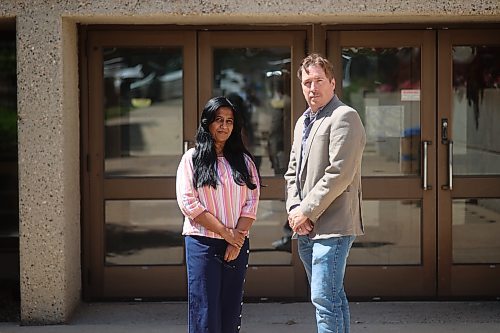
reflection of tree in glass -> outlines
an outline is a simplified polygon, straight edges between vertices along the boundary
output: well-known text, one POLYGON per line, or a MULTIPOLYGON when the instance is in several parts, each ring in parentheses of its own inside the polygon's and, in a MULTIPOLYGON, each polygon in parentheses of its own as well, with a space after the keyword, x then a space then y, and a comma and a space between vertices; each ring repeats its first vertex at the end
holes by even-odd
POLYGON ((337 80, 337 84, 343 84, 343 94, 342 98, 344 102, 358 110, 363 121, 364 119, 364 105, 356 105, 356 101, 352 98, 356 95, 364 96, 367 93, 378 92, 397 92, 402 89, 420 89, 420 48, 408 47, 402 47, 398 48, 350 48, 344 49, 342 54, 343 68, 343 81, 337 80))
POLYGON ((165 49, 161 48, 156 49, 106 48, 103 51, 103 68, 105 95, 104 101, 105 113, 105 119, 109 119, 124 116, 134 110, 133 99, 147 100, 146 106, 169 99, 182 97, 182 52, 180 48, 165 49))
POLYGON ((484 90, 488 88, 500 89, 500 47, 476 46, 477 47, 467 46, 459 46, 453 48, 453 86, 455 90, 462 88, 466 88, 466 96, 469 106, 473 107, 476 129, 478 129, 479 123, 479 118, 480 104, 484 94, 484 90))
POLYGON ((0 40, 0 136, 2 139, 0 142, 0 151, 3 156, 17 155, 17 88, 16 59, 15 36, 11 38, 0 40))

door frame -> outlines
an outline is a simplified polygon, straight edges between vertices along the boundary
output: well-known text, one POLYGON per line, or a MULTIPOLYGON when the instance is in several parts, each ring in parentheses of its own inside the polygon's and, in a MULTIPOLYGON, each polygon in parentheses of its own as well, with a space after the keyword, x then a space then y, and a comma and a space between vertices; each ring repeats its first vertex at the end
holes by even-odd
MULTIPOLYGON (((83 279, 84 299, 107 299, 132 297, 155 297, 159 294, 171 295, 172 298, 181 298, 186 296, 186 288, 178 288, 187 285, 184 265, 152 266, 105 266, 103 260, 105 246, 104 241, 104 200, 116 200, 165 199, 175 200, 175 176, 155 177, 104 178, 104 157, 103 94, 102 49, 107 46, 120 47, 168 47, 177 46, 183 48, 184 59, 183 90, 188 92, 191 84, 196 84, 196 60, 195 33, 191 31, 149 31, 145 34, 141 31, 89 31, 84 33, 85 38, 82 47, 86 52, 83 63, 83 88, 82 108, 86 111, 82 112, 82 154, 84 161, 82 169, 84 189, 83 196, 85 211, 83 215, 83 279)), ((196 100, 185 94, 183 94, 183 113, 196 115, 197 109, 196 100)), ((183 124, 183 134, 194 133, 196 128, 196 117, 185 117, 183 124)))
MULTIPOLYGON (((293 133, 295 123, 305 109, 305 103, 298 79, 292 69, 297 68, 305 53, 305 46, 307 34, 305 30, 256 31, 244 31, 234 30, 230 31, 198 31, 199 73, 199 106, 204 105, 212 95, 213 85, 213 48, 234 48, 291 47, 291 98, 292 112, 291 117, 286 117, 284 121, 289 124, 289 134, 293 133)), ((297 249, 295 240, 292 247, 292 259, 290 265, 249 265, 245 285, 245 298, 261 298, 263 293, 271 298, 304 298, 307 294, 307 281, 297 249)), ((261 189, 260 200, 284 200, 284 192, 285 184, 283 176, 261 177, 264 185, 261 189)), ((291 135, 285 138, 285 151, 289 153, 291 145, 291 135)))
MULTIPOLYGON (((367 176, 362 177, 363 195, 364 200, 376 199, 381 200, 404 200, 409 199, 422 201, 421 240, 421 263, 417 265, 385 265, 377 266, 347 265, 345 282, 348 295, 363 297, 370 295, 387 299, 396 298, 409 298, 413 299, 434 297, 436 293, 436 249, 437 245, 436 224, 436 176, 435 165, 436 147, 435 140, 436 134, 434 125, 436 110, 436 85, 435 78, 436 64, 435 32, 423 30, 396 31, 392 30, 365 31, 327 30, 328 49, 327 50, 328 58, 332 60, 337 78, 343 78, 341 51, 342 47, 399 47, 412 46, 421 48, 421 103, 420 108, 421 142, 428 141, 428 189, 424 190, 422 178, 418 176, 393 176, 389 177, 367 176), (371 283, 366 283, 366 276, 370 276, 371 283)), ((337 84, 336 91, 338 95, 342 96, 342 84, 337 84)))
MULTIPOLYGON (((437 143, 438 166, 438 214, 439 221, 438 230, 438 296, 444 298, 468 297, 495 298, 500 294, 500 264, 453 264, 452 213, 452 199, 483 198, 500 198, 500 175, 482 176, 453 176, 453 189, 449 190, 448 148, 447 144, 441 142, 442 129, 440 129, 437 143)), ((500 34, 500 30, 469 30, 443 30, 438 32, 438 97, 438 104, 437 123, 440 128, 440 120, 446 117, 451 125, 453 104, 452 99, 452 79, 453 75, 452 46, 457 45, 495 45, 500 48, 500 40, 496 37, 500 34)), ((448 127, 448 136, 453 139, 453 126, 448 127)))
MULTIPOLYGON (((184 67, 183 98, 184 116, 184 142, 192 141, 198 124, 199 106, 204 104, 210 90, 198 81, 198 76, 207 85, 205 75, 209 68, 198 64, 207 60, 198 50, 199 34, 207 36, 206 30, 196 27, 164 31, 145 29, 129 30, 125 29, 111 30, 98 26, 92 28, 86 27, 81 29, 80 37, 82 118, 81 122, 82 224, 82 264, 83 296, 85 300, 116 299, 141 297, 156 298, 160 295, 167 295, 167 299, 185 299, 187 295, 185 265, 151 266, 130 266, 106 267, 103 262, 104 245, 104 201, 110 199, 126 200, 155 199, 175 199, 175 177, 154 177, 104 178, 104 158, 103 93, 102 48, 107 46, 120 47, 139 47, 184 46, 184 67), (193 89, 198 92, 199 97, 193 96, 193 89)), ((291 265, 255 265, 248 268, 245 298, 260 298, 267 295, 272 298, 304 299, 307 294, 307 280, 294 243, 291 265)), ((236 30, 226 31, 215 28, 213 36, 232 36, 229 40, 231 48, 239 45, 260 47, 284 45, 292 49, 292 66, 297 67, 305 52, 307 29, 294 29, 236 30), (244 41, 235 37, 243 34, 253 37, 244 41)), ((261 200, 284 200, 284 180, 280 177, 264 177, 265 186, 261 192, 261 200)), ((306 105, 295 76, 291 75, 292 103, 302 111, 306 105)), ((290 132, 301 112, 291 114, 290 132)), ((218 46, 228 45, 223 43, 218 46)))

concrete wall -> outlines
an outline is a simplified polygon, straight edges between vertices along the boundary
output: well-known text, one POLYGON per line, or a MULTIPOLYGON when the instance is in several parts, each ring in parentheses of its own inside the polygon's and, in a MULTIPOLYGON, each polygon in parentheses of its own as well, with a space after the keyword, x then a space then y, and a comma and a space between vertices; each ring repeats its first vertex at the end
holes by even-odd
POLYGON ((254 0, 101 0, 1 0, 0 5, 0 21, 15 18, 17 28, 19 143, 21 292, 21 316, 23 324, 45 324, 66 322, 81 298, 80 225, 79 120, 77 50, 77 23, 92 24, 266 24, 355 23, 466 22, 500 22, 500 2, 496 0, 434 0, 430 1, 384 0, 361 1, 357 0, 254 0))

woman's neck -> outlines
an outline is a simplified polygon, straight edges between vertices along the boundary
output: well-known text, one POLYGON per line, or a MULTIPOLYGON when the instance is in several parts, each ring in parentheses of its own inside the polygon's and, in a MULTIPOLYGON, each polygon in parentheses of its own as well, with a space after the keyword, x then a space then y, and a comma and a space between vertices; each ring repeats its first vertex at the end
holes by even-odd
POLYGON ((215 147, 216 155, 219 156, 223 156, 223 152, 224 144, 215 143, 215 147))

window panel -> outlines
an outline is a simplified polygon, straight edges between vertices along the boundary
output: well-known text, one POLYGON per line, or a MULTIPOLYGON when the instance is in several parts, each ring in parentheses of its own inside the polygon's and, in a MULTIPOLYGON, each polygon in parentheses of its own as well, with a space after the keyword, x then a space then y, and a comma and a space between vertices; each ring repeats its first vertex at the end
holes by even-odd
POLYGON ((459 175, 487 175, 500 174, 500 140, 495 139, 500 123, 500 46, 455 46, 453 50, 453 114, 452 125, 454 146, 453 150, 454 174, 459 175))
POLYGON ((142 49, 120 48, 106 48, 104 52, 104 71, 105 163, 105 177, 162 176, 174 176, 183 151, 183 91, 182 48, 154 48, 142 49))
POLYGON ((352 247, 349 258, 348 264, 353 265, 416 265, 421 264, 421 219, 422 213, 420 200, 363 200, 363 222, 365 229, 365 235, 357 237, 352 247))
POLYGON ((291 111, 290 98, 291 94, 290 85, 291 80, 290 76, 291 50, 285 47, 277 48, 214 48, 214 62, 213 95, 226 95, 244 115, 244 127, 243 134, 246 145, 254 156, 262 176, 268 176, 283 175, 287 168, 290 145, 286 140, 290 137, 290 115, 291 111))
POLYGON ((471 198, 465 199, 453 200, 452 209, 453 218, 452 223, 453 251, 453 263, 460 264, 470 264, 485 263, 496 264, 500 263, 500 243, 497 238, 500 234, 500 199, 493 199, 471 198))
POLYGON ((106 244, 105 261, 107 266, 118 265, 161 265, 184 264, 184 240, 181 234, 183 218, 175 200, 106 200, 105 205, 105 238, 106 244))
POLYGON ((367 137, 367 141, 363 157, 363 176, 419 175, 420 171, 420 79, 421 72, 420 63, 420 48, 409 47, 391 48, 373 48, 351 47, 342 49, 343 73, 342 84, 343 102, 357 110, 365 126, 367 137))

